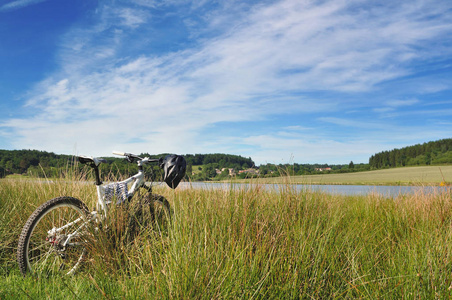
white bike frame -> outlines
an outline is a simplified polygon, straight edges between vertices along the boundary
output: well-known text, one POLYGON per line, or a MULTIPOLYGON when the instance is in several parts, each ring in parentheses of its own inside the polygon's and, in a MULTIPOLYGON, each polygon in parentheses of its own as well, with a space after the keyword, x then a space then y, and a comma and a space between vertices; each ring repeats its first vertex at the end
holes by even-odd
MULTIPOLYGON (((128 189, 127 198, 131 198, 139 187, 144 186, 144 174, 143 166, 149 163, 154 162, 158 162, 160 159, 152 159, 148 157, 142 158, 136 155, 122 152, 114 151, 113 154, 130 158, 137 160, 138 168, 138 173, 122 181, 116 182, 114 183, 119 184, 123 184, 128 185, 132 183, 131 187, 132 188, 128 189)), ((108 206, 109 202, 106 200, 105 193, 106 187, 108 184, 103 185, 103 184, 100 180, 98 170, 96 170, 98 166, 103 160, 99 158, 87 157, 83 157, 93 161, 95 166, 94 166, 96 173, 96 177, 97 200, 96 211, 91 212, 92 215, 97 218, 98 214, 98 211, 102 211, 103 215, 102 218, 106 218, 108 213, 108 206)))

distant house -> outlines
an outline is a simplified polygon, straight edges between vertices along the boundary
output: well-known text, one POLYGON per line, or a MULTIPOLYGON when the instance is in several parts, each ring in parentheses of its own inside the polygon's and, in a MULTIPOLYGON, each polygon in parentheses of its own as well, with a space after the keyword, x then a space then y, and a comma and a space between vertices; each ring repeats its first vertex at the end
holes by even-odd
POLYGON ((232 168, 227 169, 229 170, 229 176, 235 176, 236 174, 235 170, 236 169, 232 168))
POLYGON ((229 176, 233 176, 236 175, 235 170, 236 169, 230 168, 222 168, 221 170, 217 169, 215 169, 215 170, 217 174, 221 174, 223 171, 228 170, 229 172, 229 176))
POLYGON ((255 175, 259 175, 259 170, 254 168, 250 168, 245 170, 241 170, 240 169, 239 174, 245 173, 255 175))
POLYGON ((331 167, 327 167, 325 168, 315 168, 316 171, 320 171, 321 172, 325 171, 329 171, 333 169, 331 167))

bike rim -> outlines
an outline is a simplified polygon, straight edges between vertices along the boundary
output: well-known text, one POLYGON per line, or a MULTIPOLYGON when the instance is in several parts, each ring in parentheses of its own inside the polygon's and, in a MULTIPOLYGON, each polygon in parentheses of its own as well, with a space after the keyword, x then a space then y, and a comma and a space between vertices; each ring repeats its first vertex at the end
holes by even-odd
POLYGON ((83 245, 84 241, 81 239, 81 235, 76 232, 85 224, 86 217, 85 212, 80 208, 70 204, 63 203, 54 206, 47 211, 35 222, 26 245, 25 254, 28 270, 32 273, 62 273, 67 275, 73 274, 81 262, 86 251, 83 245), (48 231, 54 228, 60 228, 66 225, 67 227, 63 229, 57 234, 49 236, 48 231), (75 222, 73 225, 67 226, 70 222, 75 222), (71 239, 70 234, 75 234, 71 239))

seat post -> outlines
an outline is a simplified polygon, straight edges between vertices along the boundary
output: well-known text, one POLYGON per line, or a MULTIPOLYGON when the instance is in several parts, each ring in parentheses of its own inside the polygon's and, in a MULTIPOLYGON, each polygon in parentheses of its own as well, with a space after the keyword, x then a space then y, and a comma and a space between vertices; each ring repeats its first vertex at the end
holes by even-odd
POLYGON ((92 167, 94 168, 95 174, 96 183, 94 184, 98 185, 98 186, 102 184, 102 181, 100 179, 99 169, 97 165, 93 164, 92 167))

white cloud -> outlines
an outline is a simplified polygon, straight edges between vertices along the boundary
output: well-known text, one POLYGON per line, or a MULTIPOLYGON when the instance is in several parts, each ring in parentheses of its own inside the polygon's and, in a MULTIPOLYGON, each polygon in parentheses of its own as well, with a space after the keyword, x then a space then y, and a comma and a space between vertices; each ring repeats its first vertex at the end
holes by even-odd
POLYGON ((122 19, 121 25, 132 28, 135 28, 144 23, 145 23, 148 17, 148 13, 142 10, 127 8, 122 8, 124 9, 120 9, 118 13, 120 18, 122 19))

